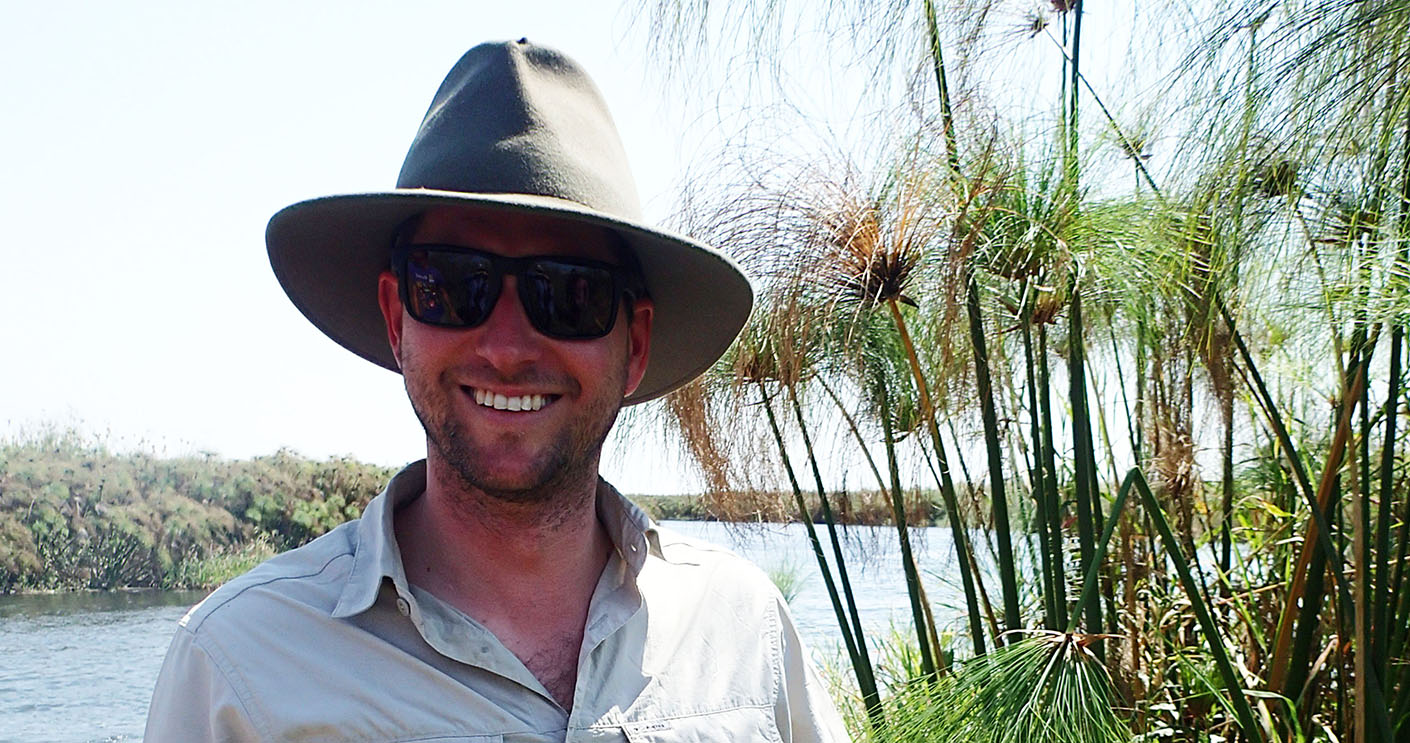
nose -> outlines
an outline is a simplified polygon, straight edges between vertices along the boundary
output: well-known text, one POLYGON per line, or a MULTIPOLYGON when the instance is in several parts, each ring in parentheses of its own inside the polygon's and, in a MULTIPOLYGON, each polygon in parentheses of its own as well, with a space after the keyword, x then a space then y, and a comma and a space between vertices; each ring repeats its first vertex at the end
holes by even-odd
POLYGON ((484 323, 474 329, 476 352, 500 372, 508 374, 530 364, 537 359, 541 351, 543 338, 533 326, 525 313, 519 296, 515 276, 506 276, 495 306, 484 323))

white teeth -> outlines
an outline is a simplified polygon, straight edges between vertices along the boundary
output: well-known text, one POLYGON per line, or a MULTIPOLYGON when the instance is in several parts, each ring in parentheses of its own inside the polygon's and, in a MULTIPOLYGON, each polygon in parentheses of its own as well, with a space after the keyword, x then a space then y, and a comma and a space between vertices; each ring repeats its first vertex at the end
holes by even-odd
POLYGON ((476 403, 487 407, 491 407, 497 410, 520 411, 536 411, 541 409, 546 401, 545 397, 539 394, 510 397, 503 394, 489 392, 478 388, 473 392, 476 403))

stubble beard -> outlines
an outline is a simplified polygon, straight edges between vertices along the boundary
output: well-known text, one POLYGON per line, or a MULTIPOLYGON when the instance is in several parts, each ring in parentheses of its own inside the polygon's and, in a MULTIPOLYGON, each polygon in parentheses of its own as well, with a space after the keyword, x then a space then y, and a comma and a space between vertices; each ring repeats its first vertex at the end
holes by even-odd
POLYGON ((454 407, 446 395, 463 394, 442 374, 440 379, 425 388, 406 377, 407 390, 412 406, 435 453, 449 468, 464 496, 479 492, 492 499, 512 504, 535 505, 575 502, 596 483, 601 449, 621 408, 620 398, 595 400, 533 455, 534 461, 524 474, 512 478, 500 476, 483 465, 494 458, 493 444, 474 442, 467 434, 465 423, 448 414, 454 407))

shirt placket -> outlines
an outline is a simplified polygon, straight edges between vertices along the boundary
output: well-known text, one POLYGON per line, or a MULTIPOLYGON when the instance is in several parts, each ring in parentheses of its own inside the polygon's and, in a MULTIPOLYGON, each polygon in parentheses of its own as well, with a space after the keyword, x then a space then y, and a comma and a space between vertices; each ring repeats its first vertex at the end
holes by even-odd
POLYGON ((548 691, 517 657, 503 645, 493 633, 470 617, 448 605, 421 589, 411 588, 410 597, 400 592, 397 599, 398 611, 410 620, 425 642, 439 654, 457 662, 484 670, 521 686, 539 696, 561 716, 560 725, 567 716, 548 691))
MULTIPOLYGON (((615 551, 595 590, 589 613, 579 658, 575 691, 575 703, 568 722, 566 743, 614 743, 627 740, 622 722, 621 707, 634 700, 620 698, 622 691, 609 686, 612 675, 605 668, 613 662, 614 636, 624 628, 641 607, 641 597, 630 575, 628 560, 615 551)), ((641 549, 634 541, 627 550, 641 549)))

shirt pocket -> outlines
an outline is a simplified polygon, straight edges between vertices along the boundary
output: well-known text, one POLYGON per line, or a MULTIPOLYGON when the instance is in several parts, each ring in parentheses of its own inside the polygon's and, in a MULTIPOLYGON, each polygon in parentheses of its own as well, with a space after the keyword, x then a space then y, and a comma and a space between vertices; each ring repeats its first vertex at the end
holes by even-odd
POLYGON ((736 741, 781 741, 773 708, 750 706, 719 711, 628 723, 622 725, 628 743, 732 743, 736 741))

